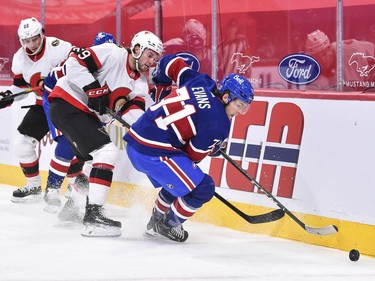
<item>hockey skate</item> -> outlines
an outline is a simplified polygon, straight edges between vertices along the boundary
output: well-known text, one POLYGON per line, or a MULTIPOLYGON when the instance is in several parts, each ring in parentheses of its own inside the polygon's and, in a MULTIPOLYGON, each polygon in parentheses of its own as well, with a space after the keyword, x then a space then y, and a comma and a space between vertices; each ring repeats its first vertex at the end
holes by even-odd
POLYGON ((145 237, 146 236, 156 236, 158 235, 153 229, 156 223, 162 219, 164 215, 159 212, 154 208, 153 207, 152 214, 152 215, 146 227, 145 237))
POLYGON ((44 197, 45 198, 43 198, 46 204, 44 208, 44 211, 51 213, 57 213, 59 210, 61 206, 61 201, 59 193, 59 189, 55 188, 48 188, 47 186, 46 191, 44 197))
POLYGON ((84 214, 81 212, 79 207, 75 205, 74 200, 70 197, 65 204, 60 212, 59 211, 58 218, 59 221, 57 225, 58 226, 66 227, 71 226, 78 225, 82 225, 83 219, 84 214))
POLYGON ((122 235, 121 228, 121 222, 117 221, 107 218, 104 214, 104 210, 103 206, 94 204, 88 204, 86 207, 86 212, 83 220, 84 228, 81 235, 87 237, 117 237, 122 235))
POLYGON ((163 218, 155 223, 152 229, 146 233, 150 236, 157 236, 170 239, 171 240, 177 242, 183 242, 187 240, 188 236, 188 232, 184 230, 182 224, 173 227, 168 224, 168 214, 165 214, 163 218))
POLYGON ((32 203, 39 202, 41 199, 41 186, 31 186, 27 185, 14 191, 12 196, 11 201, 15 203, 32 203))

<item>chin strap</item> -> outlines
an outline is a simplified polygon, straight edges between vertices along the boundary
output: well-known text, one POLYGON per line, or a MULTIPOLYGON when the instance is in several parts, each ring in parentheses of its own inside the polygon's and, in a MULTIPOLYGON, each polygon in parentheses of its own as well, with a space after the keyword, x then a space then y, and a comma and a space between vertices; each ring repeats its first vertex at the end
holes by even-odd
POLYGON ((139 65, 139 58, 135 58, 135 62, 136 70, 140 72, 139 65))
POLYGON ((44 35, 41 35, 41 43, 35 52, 30 53, 26 50, 31 50, 27 48, 25 44, 24 46, 23 42, 22 45, 24 49, 26 54, 29 55, 34 56, 32 55, 37 55, 42 50, 44 43, 44 35))

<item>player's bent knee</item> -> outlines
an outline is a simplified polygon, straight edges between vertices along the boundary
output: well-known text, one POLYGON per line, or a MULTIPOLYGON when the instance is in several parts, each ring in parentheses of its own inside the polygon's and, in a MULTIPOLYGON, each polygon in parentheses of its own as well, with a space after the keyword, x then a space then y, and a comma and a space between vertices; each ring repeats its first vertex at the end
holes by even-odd
POLYGON ((14 143, 13 145, 13 149, 16 157, 20 159, 32 161, 35 161, 37 157, 35 150, 36 147, 39 143, 36 139, 29 136, 23 135, 21 135, 16 138, 14 143))
POLYGON ((211 200, 214 195, 215 191, 215 185, 213 180, 209 175, 205 174, 203 179, 201 182, 190 194, 195 200, 198 204, 198 205, 193 204, 192 206, 195 207, 199 207, 205 203, 211 200))
POLYGON ((106 144, 100 148, 90 153, 93 158, 92 163, 104 163, 112 165, 115 165, 116 162, 119 154, 119 150, 118 149, 114 143, 111 142, 106 144))

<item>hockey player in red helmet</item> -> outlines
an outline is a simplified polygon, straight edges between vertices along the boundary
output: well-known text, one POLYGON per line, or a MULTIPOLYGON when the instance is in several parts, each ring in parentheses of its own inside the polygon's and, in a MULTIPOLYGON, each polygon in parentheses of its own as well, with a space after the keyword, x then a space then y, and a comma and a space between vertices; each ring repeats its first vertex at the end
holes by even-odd
MULTIPOLYGON (((374 77, 372 73, 360 71, 362 69, 368 69, 371 62, 374 58, 374 44, 370 42, 353 39, 342 40, 343 62, 343 88, 345 91, 364 90, 374 77)), ((331 43, 327 35, 322 30, 315 30, 307 35, 305 45, 306 53, 314 58, 319 62, 321 69, 321 75, 314 82, 307 86, 309 88, 319 90, 338 90, 337 79, 337 43, 335 42, 331 43)))

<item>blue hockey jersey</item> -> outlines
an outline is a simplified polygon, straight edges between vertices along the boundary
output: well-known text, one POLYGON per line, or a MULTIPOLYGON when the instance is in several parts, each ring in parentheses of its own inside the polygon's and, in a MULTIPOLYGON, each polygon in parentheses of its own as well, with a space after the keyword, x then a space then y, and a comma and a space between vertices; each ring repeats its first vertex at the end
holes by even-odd
POLYGON ((224 105, 220 99, 213 94, 216 88, 216 83, 208 75, 199 73, 189 68, 183 60, 175 56, 169 56, 168 58, 164 58, 160 61, 158 78, 167 82, 170 79, 177 83, 178 89, 174 91, 164 99, 150 107, 132 126, 124 138, 126 142, 140 152, 153 156, 170 156, 185 152, 194 163, 200 161, 216 149, 228 137, 230 129, 231 123, 225 111, 224 105))

